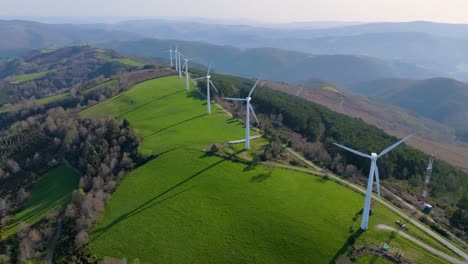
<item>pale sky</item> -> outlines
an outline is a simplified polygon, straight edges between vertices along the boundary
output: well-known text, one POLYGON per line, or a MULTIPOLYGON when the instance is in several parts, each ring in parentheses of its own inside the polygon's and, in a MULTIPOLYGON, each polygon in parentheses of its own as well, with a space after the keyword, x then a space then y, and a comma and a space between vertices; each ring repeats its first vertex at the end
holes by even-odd
POLYGON ((414 21, 419 20, 455 23, 468 23, 468 0, 228 0, 93 0, 0 0, 0 16, 75 16, 79 17, 88 16, 95 16, 104 17, 108 16, 151 17, 201 17, 221 19, 246 19, 267 22, 333 21, 414 21))

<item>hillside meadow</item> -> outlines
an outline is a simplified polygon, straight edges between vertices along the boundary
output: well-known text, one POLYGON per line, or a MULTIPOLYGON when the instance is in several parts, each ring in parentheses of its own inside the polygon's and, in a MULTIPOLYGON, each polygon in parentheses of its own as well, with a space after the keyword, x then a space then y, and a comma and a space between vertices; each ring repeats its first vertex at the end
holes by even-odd
MULTIPOLYGON (((120 119, 127 119, 143 139, 141 151, 159 156, 133 171, 124 179, 107 204, 103 215, 97 226, 91 232, 89 246, 93 254, 100 258, 107 256, 138 260, 148 263, 328 263, 345 253, 351 236, 357 236, 356 245, 378 246, 384 242, 405 251, 406 257, 417 263, 445 263, 444 261, 428 253, 402 238, 387 231, 379 231, 373 227, 379 223, 393 226, 398 217, 387 209, 379 205, 375 205, 370 230, 360 235, 357 231, 360 222, 359 213, 362 206, 363 196, 334 182, 307 174, 278 168, 272 169, 259 165, 252 169, 243 163, 208 154, 204 149, 211 144, 243 138, 244 126, 213 105, 213 115, 206 115, 206 101, 195 91, 185 91, 184 80, 172 76, 140 83, 127 92, 85 110, 81 114, 88 117, 101 118, 111 115, 120 119)), ((414 235, 444 252, 448 251, 421 232, 414 230, 414 235)))
POLYGON ((12 223, 6 227, 5 232, 2 236, 3 237, 16 233, 22 224, 32 225, 34 224, 50 213, 65 206, 70 201, 72 192, 74 190, 78 187, 79 179, 79 175, 71 168, 65 165, 59 165, 40 177, 34 185, 30 197, 21 211, 16 214, 12 223))

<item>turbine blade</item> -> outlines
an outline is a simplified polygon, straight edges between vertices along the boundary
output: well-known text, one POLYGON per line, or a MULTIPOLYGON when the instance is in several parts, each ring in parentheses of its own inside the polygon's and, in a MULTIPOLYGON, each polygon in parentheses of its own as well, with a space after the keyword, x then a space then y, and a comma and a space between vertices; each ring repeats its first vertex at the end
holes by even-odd
POLYGON ((210 79, 209 82, 216 92, 219 93, 219 92, 212 81, 210 79))
POLYGON ((210 64, 207 71, 207 77, 209 74, 212 66, 211 62, 210 64))
POLYGON ((206 77, 198 77, 200 78, 191 79, 195 81, 198 80, 206 79, 206 77))
POLYGON ((246 101, 246 99, 244 98, 223 98, 224 100, 239 101, 246 101))
POLYGON ((384 155, 402 143, 414 135, 412 134, 409 135, 396 143, 387 148, 381 152, 378 156, 378 158, 384 155))
POLYGON ((381 196, 380 191, 380 185, 379 172, 378 167, 376 162, 375 165, 375 173, 377 188, 377 192, 379 197, 381 196))
POLYGON ((248 96, 249 98, 257 86, 259 82, 260 78, 259 80, 258 78, 254 85, 250 92, 249 92, 248 96))
POLYGON ((249 107, 251 112, 257 123, 258 125, 259 123, 258 119, 251 104, 249 104, 249 107))
POLYGON ((371 158, 371 156, 358 151, 352 149, 342 145, 336 143, 332 143, 335 145, 346 150, 362 157, 371 158))

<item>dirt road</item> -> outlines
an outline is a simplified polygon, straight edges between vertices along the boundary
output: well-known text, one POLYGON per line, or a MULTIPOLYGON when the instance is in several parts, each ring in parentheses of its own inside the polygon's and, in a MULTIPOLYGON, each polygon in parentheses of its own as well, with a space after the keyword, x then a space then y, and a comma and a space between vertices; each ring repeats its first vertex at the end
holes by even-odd
POLYGON ((409 240, 425 249, 430 252, 452 263, 457 264, 464 264, 468 263, 468 262, 457 259, 442 252, 436 249, 435 249, 424 243, 407 234, 402 231, 386 225, 380 224, 376 226, 378 227, 376 228, 383 230, 387 230, 395 232, 399 235, 409 240))

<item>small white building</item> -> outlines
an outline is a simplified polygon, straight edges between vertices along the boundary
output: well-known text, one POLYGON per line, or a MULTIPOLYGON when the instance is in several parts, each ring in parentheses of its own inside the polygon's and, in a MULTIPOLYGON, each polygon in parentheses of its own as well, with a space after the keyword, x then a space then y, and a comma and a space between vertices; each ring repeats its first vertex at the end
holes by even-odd
POLYGON ((424 203, 424 207, 423 212, 428 213, 430 213, 432 211, 433 207, 433 206, 427 203, 424 203))

